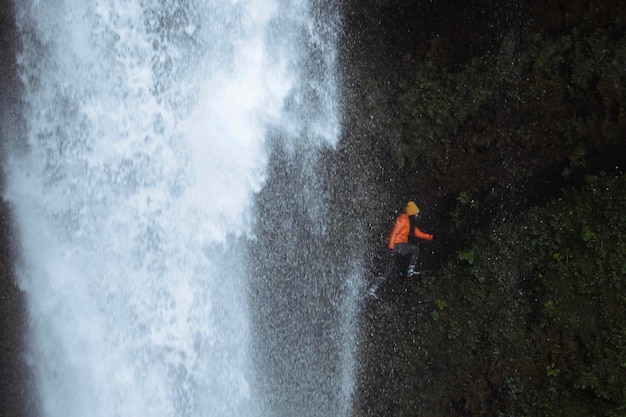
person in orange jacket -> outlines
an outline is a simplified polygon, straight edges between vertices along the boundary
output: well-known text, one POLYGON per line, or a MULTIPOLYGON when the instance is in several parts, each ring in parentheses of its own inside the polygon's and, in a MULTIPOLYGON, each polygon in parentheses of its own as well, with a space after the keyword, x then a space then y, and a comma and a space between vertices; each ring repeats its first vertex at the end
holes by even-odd
POLYGON ((419 212, 419 208, 413 201, 409 201, 405 208, 405 213, 399 216, 396 220, 388 238, 388 247, 394 255, 406 256, 410 256, 407 274, 408 278, 420 274, 416 269, 415 270, 420 252, 417 242, 420 239, 431 241, 433 240, 433 235, 421 231, 417 226, 417 219, 419 212))
MULTIPOLYGON (((417 218, 419 210, 414 201, 409 201, 405 208, 405 213, 399 216, 396 220, 387 240, 388 247, 392 255, 406 256, 410 256, 407 276, 412 277, 421 274, 416 269, 417 262, 420 252, 417 242, 420 239, 431 241, 433 240, 433 235, 421 231, 417 226, 417 218)), ((375 300, 379 298, 377 293, 380 287, 389 277, 395 265, 395 260, 392 259, 387 266, 385 272, 377 277, 375 281, 368 289, 368 297, 375 300)))

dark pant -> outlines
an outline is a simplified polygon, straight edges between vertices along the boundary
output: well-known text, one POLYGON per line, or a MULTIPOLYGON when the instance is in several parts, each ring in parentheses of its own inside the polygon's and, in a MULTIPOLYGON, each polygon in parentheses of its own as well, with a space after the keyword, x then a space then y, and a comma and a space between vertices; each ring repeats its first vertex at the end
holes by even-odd
POLYGON ((394 248, 391 252, 392 256, 388 263, 386 270, 381 278, 385 280, 389 277, 395 265, 397 256, 409 256, 409 267, 415 267, 420 253, 420 250, 418 246, 413 244, 407 243, 399 243, 395 244, 394 248))
POLYGON ((399 243, 394 246, 393 252, 395 255, 404 256, 410 256, 409 263, 412 266, 416 266, 417 262, 420 252, 419 246, 408 243, 399 243))

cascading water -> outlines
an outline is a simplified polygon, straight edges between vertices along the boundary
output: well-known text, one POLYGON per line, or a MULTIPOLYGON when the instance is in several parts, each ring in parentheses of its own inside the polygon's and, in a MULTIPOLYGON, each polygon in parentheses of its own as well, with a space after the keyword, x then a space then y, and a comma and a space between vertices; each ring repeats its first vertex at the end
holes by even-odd
MULTIPOLYGON (((280 256, 253 225, 269 226, 268 220, 255 220, 254 203, 268 211, 280 209, 253 199, 255 193, 272 188, 265 169, 277 142, 293 156, 305 150, 312 156, 320 144, 333 144, 338 136, 333 12, 321 12, 330 5, 264 0, 224 1, 57 0, 53 1, 24 0, 14 2, 21 49, 17 59, 23 91, 22 121, 5 144, 6 198, 12 207, 21 245, 18 273, 20 286, 27 295, 30 317, 30 354, 39 390, 41 415, 54 417, 115 416, 209 416, 318 415, 320 410, 342 416, 349 413, 352 349, 346 346, 355 309, 354 296, 342 286, 341 294, 327 298, 340 306, 334 310, 306 309, 314 317, 299 317, 316 323, 338 313, 318 340, 299 341, 300 347, 312 349, 321 342, 325 352, 297 357, 321 382, 336 381, 319 391, 339 390, 339 394, 298 401, 299 407, 284 407, 295 391, 281 389, 282 385, 309 386, 306 396, 315 395, 309 374, 288 373, 288 381, 272 362, 280 346, 271 341, 285 332, 271 332, 284 320, 273 316, 278 301, 261 300, 273 290, 261 290, 259 273, 276 273, 268 268, 258 268, 248 254, 252 245, 256 259, 263 257, 266 265, 280 265, 280 256)), ((310 199, 309 216, 320 228, 325 210, 310 199)), ((299 180, 305 190, 315 185, 299 180)))

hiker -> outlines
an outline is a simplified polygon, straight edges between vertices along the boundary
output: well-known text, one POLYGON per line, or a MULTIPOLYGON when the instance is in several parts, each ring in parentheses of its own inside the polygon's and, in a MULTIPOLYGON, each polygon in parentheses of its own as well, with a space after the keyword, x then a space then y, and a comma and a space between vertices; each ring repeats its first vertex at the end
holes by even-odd
MULTIPOLYGON (((422 232, 417 226, 417 219, 419 212, 419 208, 413 201, 409 201, 405 208, 405 213, 401 215, 397 218, 388 238, 388 248, 391 250, 393 255, 410 256, 407 277, 415 276, 421 274, 416 269, 417 261, 419 256, 420 250, 417 244, 418 239, 433 241, 433 235, 422 232)), ((385 276, 387 276, 390 271, 394 266, 392 261, 385 276)))
POLYGON ((407 277, 412 277, 422 274, 416 268, 420 251, 416 241, 420 239, 432 241, 434 236, 423 232, 416 226, 419 209, 414 201, 409 201, 405 208, 405 213, 399 216, 396 220, 387 240, 388 248, 391 252, 392 256, 383 275, 378 276, 368 290, 368 297, 375 300, 379 299, 378 291, 381 286, 389 277, 395 265, 395 255, 402 256, 409 256, 409 264, 407 272, 407 277))

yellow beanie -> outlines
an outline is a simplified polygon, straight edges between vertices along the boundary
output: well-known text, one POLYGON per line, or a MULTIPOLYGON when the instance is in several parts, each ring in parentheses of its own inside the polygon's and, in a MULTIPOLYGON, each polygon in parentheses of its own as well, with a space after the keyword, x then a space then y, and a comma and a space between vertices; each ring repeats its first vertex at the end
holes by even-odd
POLYGON ((417 214, 419 210, 417 206, 413 201, 409 201, 406 206, 405 209, 405 213, 409 215, 409 216, 417 214))

